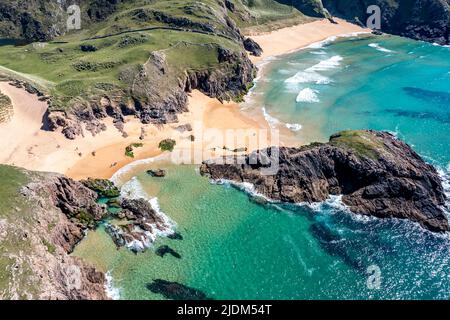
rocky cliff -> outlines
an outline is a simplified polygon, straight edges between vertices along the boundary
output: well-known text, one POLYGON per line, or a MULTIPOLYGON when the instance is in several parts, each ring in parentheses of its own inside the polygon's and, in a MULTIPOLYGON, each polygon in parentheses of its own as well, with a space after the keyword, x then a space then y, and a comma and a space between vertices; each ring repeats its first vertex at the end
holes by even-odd
POLYGON ((273 153, 272 149, 258 151, 242 159, 228 159, 236 164, 226 164, 204 163, 201 168, 201 173, 215 179, 227 179, 238 183, 247 182, 253 184, 257 192, 273 200, 295 203, 304 202, 310 203, 324 201, 331 195, 343 195, 342 199, 352 212, 384 218, 394 218, 407 219, 420 223, 423 227, 436 232, 450 231, 447 217, 443 209, 445 198, 440 178, 434 167, 426 163, 407 145, 388 133, 371 131, 348 131, 333 135, 327 144, 315 144, 298 148, 279 148, 279 157, 273 157, 272 162, 279 158, 279 170, 273 175, 263 175, 261 169, 274 164, 263 160, 273 153))
POLYGON ((69 255, 75 246, 84 236, 85 230, 93 227, 94 223, 106 213, 104 208, 96 204, 97 195, 79 183, 59 175, 34 173, 12 167, 0 166, 0 175, 2 182, 0 213, 0 263, 2 267, 0 271, 0 299, 106 299, 104 274, 77 258, 69 255))
POLYGON ((371 5, 378 5, 381 10, 381 28, 384 32, 430 42, 435 42, 443 45, 450 44, 450 2, 447 0, 402 0, 398 1, 382 0, 322 0, 323 4, 333 15, 355 21, 356 20, 365 24, 368 17, 367 8, 371 5))
MULTIPOLYGON (((240 101, 247 92, 256 74, 256 69, 243 51, 233 51, 215 44, 197 45, 213 56, 215 67, 213 68, 207 66, 194 69, 179 69, 173 66, 163 52, 153 52, 146 63, 141 65, 135 65, 122 69, 119 75, 119 79, 124 85, 124 89, 116 87, 102 90, 100 94, 95 95, 82 102, 76 101, 71 108, 70 112, 53 111, 47 114, 47 128, 53 131, 60 127, 64 128, 63 133, 68 139, 74 139, 78 136, 83 134, 83 126, 94 135, 107 127, 100 121, 108 116, 113 118, 116 125, 120 130, 123 126, 124 117, 133 115, 140 119, 143 124, 159 124, 174 123, 178 121, 177 115, 187 111, 188 92, 197 89, 210 97, 223 101, 228 100, 240 101)), ((186 43, 178 43, 176 50, 188 50, 194 46, 186 43)), ((50 109, 52 109, 52 100, 50 100, 50 109)))
MULTIPOLYGON (((449 44, 450 16, 448 0, 271 0, 267 5, 267 10, 271 10, 271 2, 276 2, 294 7, 306 15, 314 17, 329 17, 328 11, 333 15, 354 21, 365 23, 368 17, 367 8, 371 5, 377 5, 381 8, 382 20, 382 31, 389 33, 442 44, 449 44)), ((253 7, 253 1, 239 0, 218 0, 222 13, 200 3, 186 3, 183 9, 184 16, 174 15, 162 10, 145 8, 146 2, 137 0, 82 0, 78 2, 82 9, 82 20, 84 25, 90 26, 103 21, 119 11, 120 5, 124 5, 126 9, 136 7, 131 13, 136 25, 148 24, 155 25, 161 24, 206 32, 222 34, 234 39, 242 38, 238 29, 235 25, 235 21, 227 14, 227 10, 234 13, 237 1, 242 8, 253 7), (216 17, 215 21, 198 21, 198 18, 208 17, 211 13, 216 17), (189 19, 188 15, 195 15, 197 19, 189 19)), ((71 2, 64 0, 60 1, 30 0, 26 1, 14 0, 5 0, 0 3, 0 38, 7 38, 24 39, 28 41, 47 41, 66 33, 67 9, 71 2)), ((114 25, 109 29, 120 31, 127 29, 126 22, 120 26, 114 25)), ((114 18, 120 22, 121 14, 114 18)), ((125 18, 129 20, 128 14, 125 18)))

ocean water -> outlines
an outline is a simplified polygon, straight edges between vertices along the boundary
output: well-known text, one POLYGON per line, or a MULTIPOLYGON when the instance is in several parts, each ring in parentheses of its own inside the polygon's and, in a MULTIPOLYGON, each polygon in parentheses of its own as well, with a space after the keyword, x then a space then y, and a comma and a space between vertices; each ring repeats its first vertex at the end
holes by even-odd
MULTIPOLYGON (((161 160, 144 162, 117 176, 117 181, 151 199, 157 197, 160 210, 174 222, 184 240, 158 239, 147 252, 136 255, 125 249, 117 250, 102 227, 90 233, 76 249, 75 255, 83 257, 108 273, 108 291, 113 297, 123 299, 160 299, 164 297, 148 290, 146 285, 157 279, 172 281, 203 291, 209 298, 221 299, 450 299, 450 234, 437 235, 424 230, 415 223, 395 219, 383 220, 351 214, 335 196, 324 203, 309 205, 261 204, 241 189, 227 184, 215 184, 200 176, 196 166, 176 166, 161 160), (182 256, 180 260, 167 254, 163 259, 153 251, 161 245, 168 245, 182 256), (148 176, 144 170, 152 168, 167 168, 167 177, 160 179, 148 176)), ((369 128, 392 131, 412 145, 422 155, 439 168, 449 193, 450 133, 450 49, 394 37, 358 37, 330 41, 274 60, 264 67, 264 71, 242 112, 265 116, 274 127, 283 128, 285 136, 300 142, 325 141, 330 134, 343 129, 369 128)))

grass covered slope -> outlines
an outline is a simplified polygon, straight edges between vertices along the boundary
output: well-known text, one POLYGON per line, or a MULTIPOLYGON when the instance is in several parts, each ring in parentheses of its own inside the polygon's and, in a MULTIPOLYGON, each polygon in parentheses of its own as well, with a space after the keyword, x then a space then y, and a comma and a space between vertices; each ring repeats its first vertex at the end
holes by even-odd
POLYGON ((19 46, 5 45, 0 47, 0 72, 13 79, 20 79, 31 83, 51 98, 49 102, 49 126, 51 130, 62 127, 66 136, 71 139, 82 134, 81 122, 85 122, 89 130, 95 133, 105 128, 99 121, 108 116, 114 117, 117 122, 122 122, 125 115, 136 115, 144 123, 161 123, 176 122, 178 113, 187 111, 187 92, 197 88, 209 96, 224 100, 240 101, 249 88, 255 74, 255 69, 246 55, 243 44, 244 39, 230 15, 230 10, 224 2, 211 0, 193 1, 117 1, 113 4, 104 3, 112 10, 93 13, 92 5, 98 1, 84 2, 82 7, 83 17, 83 28, 78 31, 72 31, 52 42, 19 46))

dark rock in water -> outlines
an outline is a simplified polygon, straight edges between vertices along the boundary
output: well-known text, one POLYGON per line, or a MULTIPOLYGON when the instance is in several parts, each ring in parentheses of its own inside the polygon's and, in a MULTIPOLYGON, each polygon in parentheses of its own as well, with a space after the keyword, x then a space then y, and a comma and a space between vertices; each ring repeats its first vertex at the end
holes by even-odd
POLYGON ((200 171, 203 175, 208 174, 213 179, 226 179, 240 183, 245 182, 252 183, 255 187, 255 191, 273 200, 295 203, 306 202, 310 203, 324 201, 331 195, 342 195, 342 201, 352 212, 384 218, 395 218, 408 219, 419 223, 424 227, 435 232, 450 231, 447 217, 442 208, 445 204, 445 196, 440 177, 433 166, 424 162, 409 146, 388 133, 372 131, 344 131, 332 136, 327 144, 317 143, 298 148, 288 148, 284 147, 257 151, 245 157, 234 156, 221 163, 232 163, 238 159, 245 164, 216 164, 212 161, 202 164, 200 171), (264 175, 264 170, 271 166, 278 169, 269 175, 264 175), (273 152, 278 153, 279 157, 272 155, 273 152), (274 156, 268 163, 268 156, 274 156))
POLYGON ((165 177, 166 175, 166 171, 162 169, 158 169, 156 170, 149 170, 148 169, 147 174, 153 177, 165 177))
POLYGON ((164 217, 153 209, 147 200, 141 199, 123 199, 121 202, 121 206, 122 210, 113 214, 116 218, 128 220, 128 224, 119 226, 107 225, 106 230, 113 240, 117 247, 127 246, 127 248, 136 253, 146 251, 156 238, 159 232, 167 233, 171 232, 171 227, 164 219, 164 217))
POLYGON ((339 235, 324 224, 316 223, 310 226, 310 230, 311 234, 317 239, 319 244, 325 252, 326 252, 330 255, 339 257, 345 263, 354 269, 360 271, 365 271, 362 264, 360 254, 355 257, 349 254, 349 248, 351 245, 355 246, 355 244, 350 244, 348 240, 346 240, 339 235))
POLYGON ((263 51, 259 44, 254 41, 254 40, 250 38, 246 38, 243 43, 244 44, 244 48, 248 51, 253 55, 258 57, 262 55, 263 51))
POLYGON ((83 180, 80 182, 88 188, 98 193, 100 197, 109 198, 115 198, 120 196, 120 190, 116 187, 112 181, 105 179, 96 179, 88 178, 87 180, 83 180))
POLYGON ((267 199, 266 199, 263 197, 255 195, 251 195, 253 196, 250 196, 250 201, 252 201, 254 203, 261 205, 267 205, 268 203, 267 199))
POLYGON ((147 200, 143 199, 123 199, 121 204, 122 208, 128 210, 132 215, 132 220, 138 220, 145 219, 148 223, 152 224, 156 224, 158 226, 164 226, 165 222, 161 216, 153 209, 147 200))
POLYGON ((166 237, 173 240, 183 240, 183 236, 179 233, 177 232, 175 232, 171 234, 166 237))
POLYGON ((416 98, 421 99, 427 101, 431 101, 441 105, 445 108, 447 109, 447 108, 450 103, 450 92, 428 90, 419 88, 409 87, 403 87, 402 89, 408 94, 416 98))
POLYGON ((181 259, 181 255, 178 253, 173 249, 166 245, 162 245, 164 246, 160 246, 155 252, 157 256, 163 257, 167 254, 169 254, 178 259, 181 259))
POLYGON ((383 32, 382 32, 378 30, 374 30, 373 29, 372 34, 377 35, 383 35, 383 32))
POLYGON ((125 246, 127 242, 122 231, 119 227, 109 224, 108 223, 105 227, 105 230, 107 234, 111 237, 114 243, 117 247, 118 248, 125 246))
POLYGON ((154 293, 163 295, 166 299, 177 300, 213 300, 207 297, 205 293, 197 289, 186 286, 182 284, 176 282, 172 282, 160 279, 157 279, 152 282, 146 285, 147 289, 154 293))

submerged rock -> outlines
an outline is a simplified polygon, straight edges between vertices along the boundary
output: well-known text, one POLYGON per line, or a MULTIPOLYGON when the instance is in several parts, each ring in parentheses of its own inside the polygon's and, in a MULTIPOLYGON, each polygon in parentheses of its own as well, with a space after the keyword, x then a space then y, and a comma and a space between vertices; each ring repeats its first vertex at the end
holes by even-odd
POLYGON ((163 257, 167 254, 169 254, 178 259, 181 259, 181 255, 173 249, 166 245, 162 245, 164 246, 160 246, 155 252, 157 256, 163 257))
MULTIPOLYGON (((274 149, 280 154, 268 163, 261 160, 271 156, 273 149, 261 150, 241 158, 235 156, 233 160, 240 159, 242 164, 216 164, 212 162, 204 163, 200 170, 203 175, 208 174, 213 179, 225 179, 241 183, 245 182, 253 184, 256 192, 274 200, 295 203, 305 202, 309 203, 325 201, 330 195, 343 195, 342 199, 352 212, 384 218, 393 218, 408 219, 419 223, 424 227, 435 232, 449 231, 448 219, 442 208, 445 204, 445 196, 439 175, 433 166, 424 162, 419 155, 408 146, 387 132, 365 131, 344 131, 332 136, 327 144, 317 143, 298 148, 289 148, 283 147, 274 149), (272 165, 279 166, 274 174, 264 175, 262 170, 272 165)), ((232 163, 232 159, 228 159, 226 163, 232 163)))
POLYGON ((153 177, 165 177, 166 175, 166 171, 162 169, 157 169, 155 170, 149 170, 148 169, 147 174, 153 177))
POLYGON ((213 300, 207 297, 205 293, 197 289, 186 286, 182 284, 176 282, 172 282, 160 279, 157 279, 152 282, 146 285, 147 289, 154 293, 163 295, 165 298, 173 300, 213 300))
POLYGON ((183 236, 179 233, 177 232, 175 232, 171 234, 166 237, 173 240, 183 240, 183 236))

